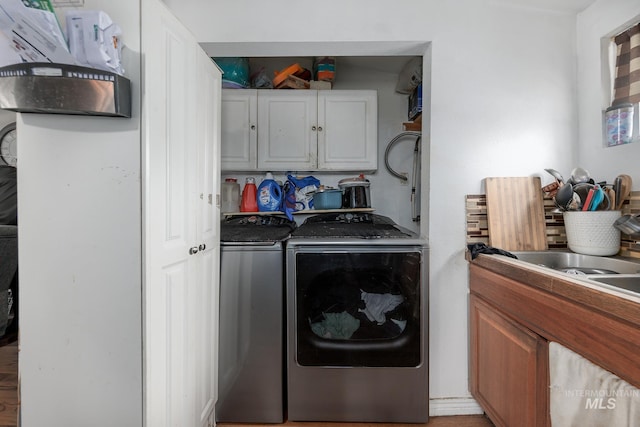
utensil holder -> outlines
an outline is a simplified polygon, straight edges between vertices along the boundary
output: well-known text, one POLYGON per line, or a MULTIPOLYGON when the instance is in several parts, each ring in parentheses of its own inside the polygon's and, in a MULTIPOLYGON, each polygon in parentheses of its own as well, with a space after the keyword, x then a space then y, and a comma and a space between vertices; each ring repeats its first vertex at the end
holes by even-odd
POLYGON ((566 211, 563 215, 569 249, 577 253, 589 255, 606 256, 616 255, 620 249, 620 232, 614 225, 615 221, 621 216, 621 211, 609 210, 604 211, 566 211))

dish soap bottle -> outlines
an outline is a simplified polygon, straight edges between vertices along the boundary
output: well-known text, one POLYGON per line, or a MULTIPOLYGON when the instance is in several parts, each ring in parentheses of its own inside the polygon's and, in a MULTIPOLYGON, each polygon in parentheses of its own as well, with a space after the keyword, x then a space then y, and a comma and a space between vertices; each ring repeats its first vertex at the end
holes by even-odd
POLYGON ((265 211, 278 211, 280 208, 282 200, 282 190, 279 184, 273 179, 273 175, 269 172, 265 175, 265 179, 260 184, 258 188, 258 194, 257 198, 258 210, 262 212, 265 211))
POLYGON ((247 177, 245 181, 245 185, 243 189, 241 202, 240 209, 241 212, 258 212, 257 199, 257 191, 255 183, 255 179, 252 177, 247 177))

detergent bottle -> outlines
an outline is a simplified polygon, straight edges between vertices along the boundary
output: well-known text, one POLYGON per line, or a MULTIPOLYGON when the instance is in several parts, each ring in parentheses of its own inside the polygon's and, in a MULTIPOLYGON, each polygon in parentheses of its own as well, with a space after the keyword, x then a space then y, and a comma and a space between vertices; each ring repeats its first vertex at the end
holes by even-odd
POLYGON ((252 177, 247 177, 245 181, 245 185, 243 189, 240 208, 240 212, 258 212, 257 199, 257 192, 255 183, 255 179, 252 177))
POLYGON ((221 185, 222 200, 221 207, 221 212, 238 212, 240 209, 240 186, 236 178, 226 178, 225 181, 221 185))
POLYGON ((265 211, 278 211, 280 208, 282 200, 282 190, 279 184, 273 179, 273 176, 269 171, 266 175, 264 180, 259 185, 257 193, 257 200, 258 210, 262 212, 265 211))

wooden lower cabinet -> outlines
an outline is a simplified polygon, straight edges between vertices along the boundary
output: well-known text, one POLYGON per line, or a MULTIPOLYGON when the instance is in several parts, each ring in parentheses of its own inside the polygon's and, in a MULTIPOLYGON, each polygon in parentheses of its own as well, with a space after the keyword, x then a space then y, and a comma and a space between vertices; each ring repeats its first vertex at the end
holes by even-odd
POLYGON ((476 295, 470 294, 470 385, 472 395, 478 401, 494 424, 499 427, 537 427, 550 425, 548 403, 548 345, 546 340, 506 316, 476 295))

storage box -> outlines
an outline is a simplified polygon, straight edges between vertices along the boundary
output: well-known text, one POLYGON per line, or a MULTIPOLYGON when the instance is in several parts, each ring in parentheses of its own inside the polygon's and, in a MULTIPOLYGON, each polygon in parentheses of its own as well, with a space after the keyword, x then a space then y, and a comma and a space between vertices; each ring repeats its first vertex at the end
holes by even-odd
POLYGON ((332 83, 328 81, 310 81, 310 89, 323 90, 331 90, 332 88, 332 83))
POLYGON ((414 120, 422 111, 423 98, 422 91, 422 83, 409 95, 408 110, 408 116, 409 120, 414 120))

